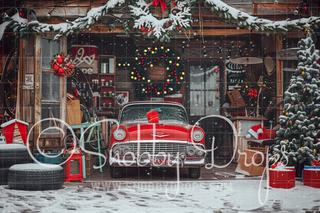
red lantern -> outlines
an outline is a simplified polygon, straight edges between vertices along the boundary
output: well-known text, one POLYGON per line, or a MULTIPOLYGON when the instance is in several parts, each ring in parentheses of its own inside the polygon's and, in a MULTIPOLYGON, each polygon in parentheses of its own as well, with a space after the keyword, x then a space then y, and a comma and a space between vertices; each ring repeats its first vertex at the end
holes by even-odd
POLYGON ((56 64, 54 64, 53 68, 56 72, 57 71, 59 70, 59 66, 56 64))
POLYGON ((56 59, 57 63, 61 64, 62 62, 63 64, 63 59, 62 58, 58 58, 56 59))

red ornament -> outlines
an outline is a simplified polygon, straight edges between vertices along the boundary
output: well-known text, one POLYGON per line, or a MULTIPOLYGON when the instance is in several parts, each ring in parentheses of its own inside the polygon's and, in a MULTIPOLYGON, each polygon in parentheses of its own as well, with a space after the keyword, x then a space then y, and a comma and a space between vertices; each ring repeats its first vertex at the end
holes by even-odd
POLYGON ((306 89, 304 87, 303 92, 304 94, 306 90, 306 89))
POLYGON ((60 57, 56 59, 57 63, 61 64, 62 62, 63 64, 63 59, 60 57))
POLYGON ((182 30, 182 27, 180 26, 177 27, 179 28, 177 29, 182 30))
POLYGON ((290 125, 292 125, 292 121, 290 119, 290 125))
POLYGON ((145 27, 143 25, 140 29, 141 31, 145 31, 145 27))
POLYGON ((64 72, 64 70, 61 66, 58 70, 59 75, 60 74, 63 74, 64 72))
POLYGON ((69 66, 70 70, 71 69, 75 68, 75 65, 71 64, 69 66))
POLYGON ((59 67, 57 64, 54 64, 53 69, 56 71, 58 71, 59 67))
POLYGON ((257 98, 258 94, 257 96, 257 89, 250 89, 250 92, 246 95, 251 96, 252 99, 253 97, 256 98, 257 98))
POLYGON ((60 55, 60 57, 64 60, 66 56, 64 55, 60 55))

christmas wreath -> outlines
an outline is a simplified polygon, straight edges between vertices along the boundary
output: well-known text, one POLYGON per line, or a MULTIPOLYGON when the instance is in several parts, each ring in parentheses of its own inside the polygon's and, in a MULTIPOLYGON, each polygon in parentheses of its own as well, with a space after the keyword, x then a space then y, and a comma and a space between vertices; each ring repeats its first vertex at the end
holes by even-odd
POLYGON ((135 5, 131 5, 129 6, 132 13, 131 15, 134 19, 134 24, 133 28, 139 29, 142 34, 146 37, 154 37, 162 42, 165 41, 170 41, 170 36, 183 32, 189 29, 192 23, 191 16, 191 8, 194 1, 190 0, 180 1, 170 1, 168 2, 164 0, 155 0, 150 3, 147 3, 143 0, 138 0, 135 5), (158 19, 151 13, 149 8, 151 5, 154 6, 160 5, 163 13, 166 9, 168 3, 170 11, 167 18, 158 19))
POLYGON ((144 49, 142 53, 138 52, 135 58, 135 64, 131 68, 131 78, 135 91, 135 93, 139 99, 144 99, 145 95, 151 95, 157 97, 174 94, 181 88, 181 84, 184 80, 185 76, 183 69, 183 62, 178 51, 162 46, 158 46, 156 47, 149 47, 144 49), (148 74, 153 67, 157 67, 162 61, 163 67, 166 73, 163 77, 164 80, 160 80, 157 82, 152 82, 148 74))
POLYGON ((69 56, 65 56, 65 55, 61 53, 54 56, 54 57, 51 64, 55 74, 61 77, 70 77, 74 75, 74 70, 75 66, 72 63, 72 61, 69 56))

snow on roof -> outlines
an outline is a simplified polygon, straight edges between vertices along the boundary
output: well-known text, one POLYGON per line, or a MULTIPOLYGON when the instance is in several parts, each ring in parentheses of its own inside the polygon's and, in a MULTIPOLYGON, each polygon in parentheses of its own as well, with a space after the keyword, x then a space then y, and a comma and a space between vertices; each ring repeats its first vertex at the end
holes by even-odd
POLYGON ((9 170, 20 170, 24 171, 37 170, 62 170, 63 168, 61 166, 52 164, 43 164, 31 163, 27 163, 25 164, 17 164, 10 167, 9 170))
POLYGON ((19 144, 0 144, 0 150, 4 150, 15 149, 23 149, 27 150, 27 147, 25 145, 19 144))
POLYGON ((10 125, 16 122, 21 123, 26 125, 30 125, 29 124, 23 121, 16 119, 12 119, 14 120, 11 120, 2 124, 1 126, 2 128, 10 125))

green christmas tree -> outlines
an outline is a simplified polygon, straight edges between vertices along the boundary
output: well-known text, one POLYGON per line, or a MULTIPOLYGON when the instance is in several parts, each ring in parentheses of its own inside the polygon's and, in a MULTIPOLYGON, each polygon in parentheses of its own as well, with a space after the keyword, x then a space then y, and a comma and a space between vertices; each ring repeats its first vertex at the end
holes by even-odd
POLYGON ((292 78, 289 86, 285 93, 283 115, 279 116, 280 128, 276 134, 276 143, 270 147, 270 152, 269 159, 271 164, 280 161, 289 166, 295 166, 299 164, 311 165, 314 159, 319 160, 320 142, 320 90, 319 69, 320 65, 318 64, 319 56, 319 50, 316 50, 312 39, 309 37, 298 42, 298 46, 300 49, 297 53, 298 61, 298 65, 292 78))

